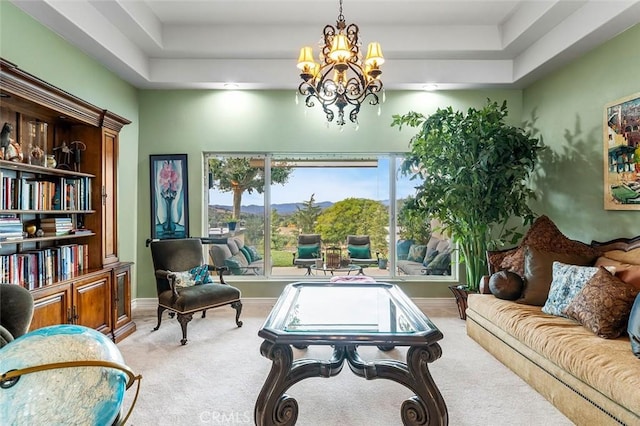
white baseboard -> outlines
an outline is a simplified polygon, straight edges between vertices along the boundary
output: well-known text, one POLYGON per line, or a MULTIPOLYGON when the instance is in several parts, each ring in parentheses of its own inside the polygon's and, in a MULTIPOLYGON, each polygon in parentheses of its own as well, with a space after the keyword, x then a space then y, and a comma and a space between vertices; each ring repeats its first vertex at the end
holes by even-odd
MULTIPOLYGON (((431 308, 456 309, 455 301, 451 298, 412 298, 412 300, 422 311, 427 311, 431 308)), ((158 305, 157 298, 139 298, 132 301, 133 316, 146 315, 150 313, 155 313, 158 305)), ((242 298, 243 305, 248 306, 273 306, 277 299, 275 298, 242 298)))

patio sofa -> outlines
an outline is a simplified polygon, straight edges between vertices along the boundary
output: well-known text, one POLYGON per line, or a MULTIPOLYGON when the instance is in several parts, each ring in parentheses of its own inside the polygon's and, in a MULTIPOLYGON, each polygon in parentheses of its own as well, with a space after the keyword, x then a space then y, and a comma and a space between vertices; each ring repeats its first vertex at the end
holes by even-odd
POLYGON ((409 246, 408 253, 405 254, 398 250, 398 258, 397 265, 399 272, 408 275, 451 275, 451 243, 449 239, 441 238, 432 234, 427 244, 419 244, 407 242, 409 246))
POLYGON ((242 239, 235 237, 220 239, 214 239, 207 242, 209 245, 209 252, 212 264, 217 267, 227 267, 223 274, 242 275, 261 275, 264 271, 264 263, 262 258, 257 251, 255 247, 245 245, 242 239))
POLYGON ((540 393, 577 425, 640 425, 640 299, 640 237, 588 245, 568 239, 550 226, 547 217, 544 226, 556 236, 531 237, 517 248, 499 253, 489 253, 490 269, 489 289, 492 294, 469 294, 466 325, 468 335, 540 393), (548 252, 593 259, 583 266, 565 264, 555 260, 551 267, 551 281, 547 298, 542 306, 527 300, 537 278, 531 273, 544 264, 526 249, 537 246, 538 251, 546 244, 548 252), (566 307, 561 311, 567 318, 554 311, 555 302, 566 307), (523 265, 514 262, 524 251, 523 265), (572 270, 575 275, 562 275, 562 270, 572 270), (571 288, 582 279, 588 280, 577 288, 571 288), (588 272, 585 278, 580 278, 578 271, 588 272), (518 280, 519 273, 524 273, 524 279, 518 280), (565 294, 558 290, 563 288, 568 290, 565 294))

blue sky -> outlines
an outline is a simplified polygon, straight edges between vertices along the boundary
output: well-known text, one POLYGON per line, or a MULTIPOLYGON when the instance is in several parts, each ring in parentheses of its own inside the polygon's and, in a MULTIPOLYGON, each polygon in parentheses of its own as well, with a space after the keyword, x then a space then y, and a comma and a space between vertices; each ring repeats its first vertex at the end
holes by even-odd
MULTIPOLYGON (((297 167, 290 176, 288 182, 284 185, 274 185, 271 190, 271 204, 292 203, 300 203, 308 200, 313 193, 316 203, 325 201, 336 202, 350 197, 365 198, 376 200, 389 200, 389 194, 389 159, 380 159, 377 167, 357 168, 309 168, 297 167)), ((397 186, 397 198, 403 198, 414 193, 414 183, 409 181, 408 177, 401 177, 397 186)), ((227 205, 232 205, 232 194, 210 191, 210 204, 227 205)), ((242 198, 242 205, 263 205, 263 194, 249 194, 245 192, 242 198)))

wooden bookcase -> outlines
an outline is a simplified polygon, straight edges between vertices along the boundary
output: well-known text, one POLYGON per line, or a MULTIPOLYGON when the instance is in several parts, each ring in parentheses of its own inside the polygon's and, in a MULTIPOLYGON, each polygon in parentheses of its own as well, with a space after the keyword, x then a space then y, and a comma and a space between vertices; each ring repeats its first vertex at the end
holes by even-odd
MULTIPOLYGON (((88 103, 43 81, 0 57, 0 126, 7 122, 13 129, 10 136, 22 149, 24 159, 0 159, 1 187, 1 201, 12 200, 16 202, 0 205, 0 217, 19 218, 25 230, 29 224, 39 229, 53 218, 70 218, 74 228, 83 228, 85 232, 48 234, 0 241, 0 270, 5 273, 0 279, 17 283, 31 289, 35 304, 31 329, 66 323, 83 325, 103 332, 117 342, 136 330, 131 315, 131 263, 119 261, 117 234, 117 185, 118 135, 122 127, 130 123, 127 119, 88 103), (62 148, 76 141, 83 143, 79 163, 74 161, 61 162, 55 167, 46 167, 46 162, 29 163, 28 154, 32 151, 33 133, 31 123, 47 123, 43 153, 49 155, 62 153, 62 148), (29 186, 34 182, 48 182, 45 190, 29 186), (71 262, 63 262, 61 253, 71 253, 71 262), (53 190, 58 204, 49 202, 53 190), (70 194, 77 194, 76 202, 70 203, 70 194), (64 185, 71 182, 71 188, 64 185)), ((6 151, 0 143, 0 154, 6 151)))

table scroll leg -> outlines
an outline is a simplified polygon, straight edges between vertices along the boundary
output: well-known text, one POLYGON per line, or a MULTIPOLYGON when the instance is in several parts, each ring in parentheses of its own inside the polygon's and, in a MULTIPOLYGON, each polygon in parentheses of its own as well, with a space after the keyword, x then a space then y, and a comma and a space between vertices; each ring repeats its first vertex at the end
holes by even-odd
POLYGON ((401 409, 401 416, 404 425, 448 426, 448 413, 446 405, 442 396, 431 376, 427 365, 441 357, 442 351, 439 344, 435 343, 427 347, 410 347, 407 354, 407 364, 394 360, 377 360, 370 362, 364 362, 360 357, 355 347, 347 347, 347 359, 350 369, 357 375, 369 380, 380 378, 396 381, 413 391, 416 395, 403 402, 401 409))
POLYGON ((293 361, 293 354, 290 345, 276 344, 265 340, 260 347, 261 355, 273 361, 272 367, 257 399, 254 411, 254 419, 257 426, 266 426, 295 425, 298 415, 298 404, 296 400, 284 393, 289 388, 296 383, 306 378, 313 377, 331 377, 337 375, 342 369, 345 357, 345 350, 342 346, 335 348, 331 359, 327 361, 322 360, 300 359, 293 361))

